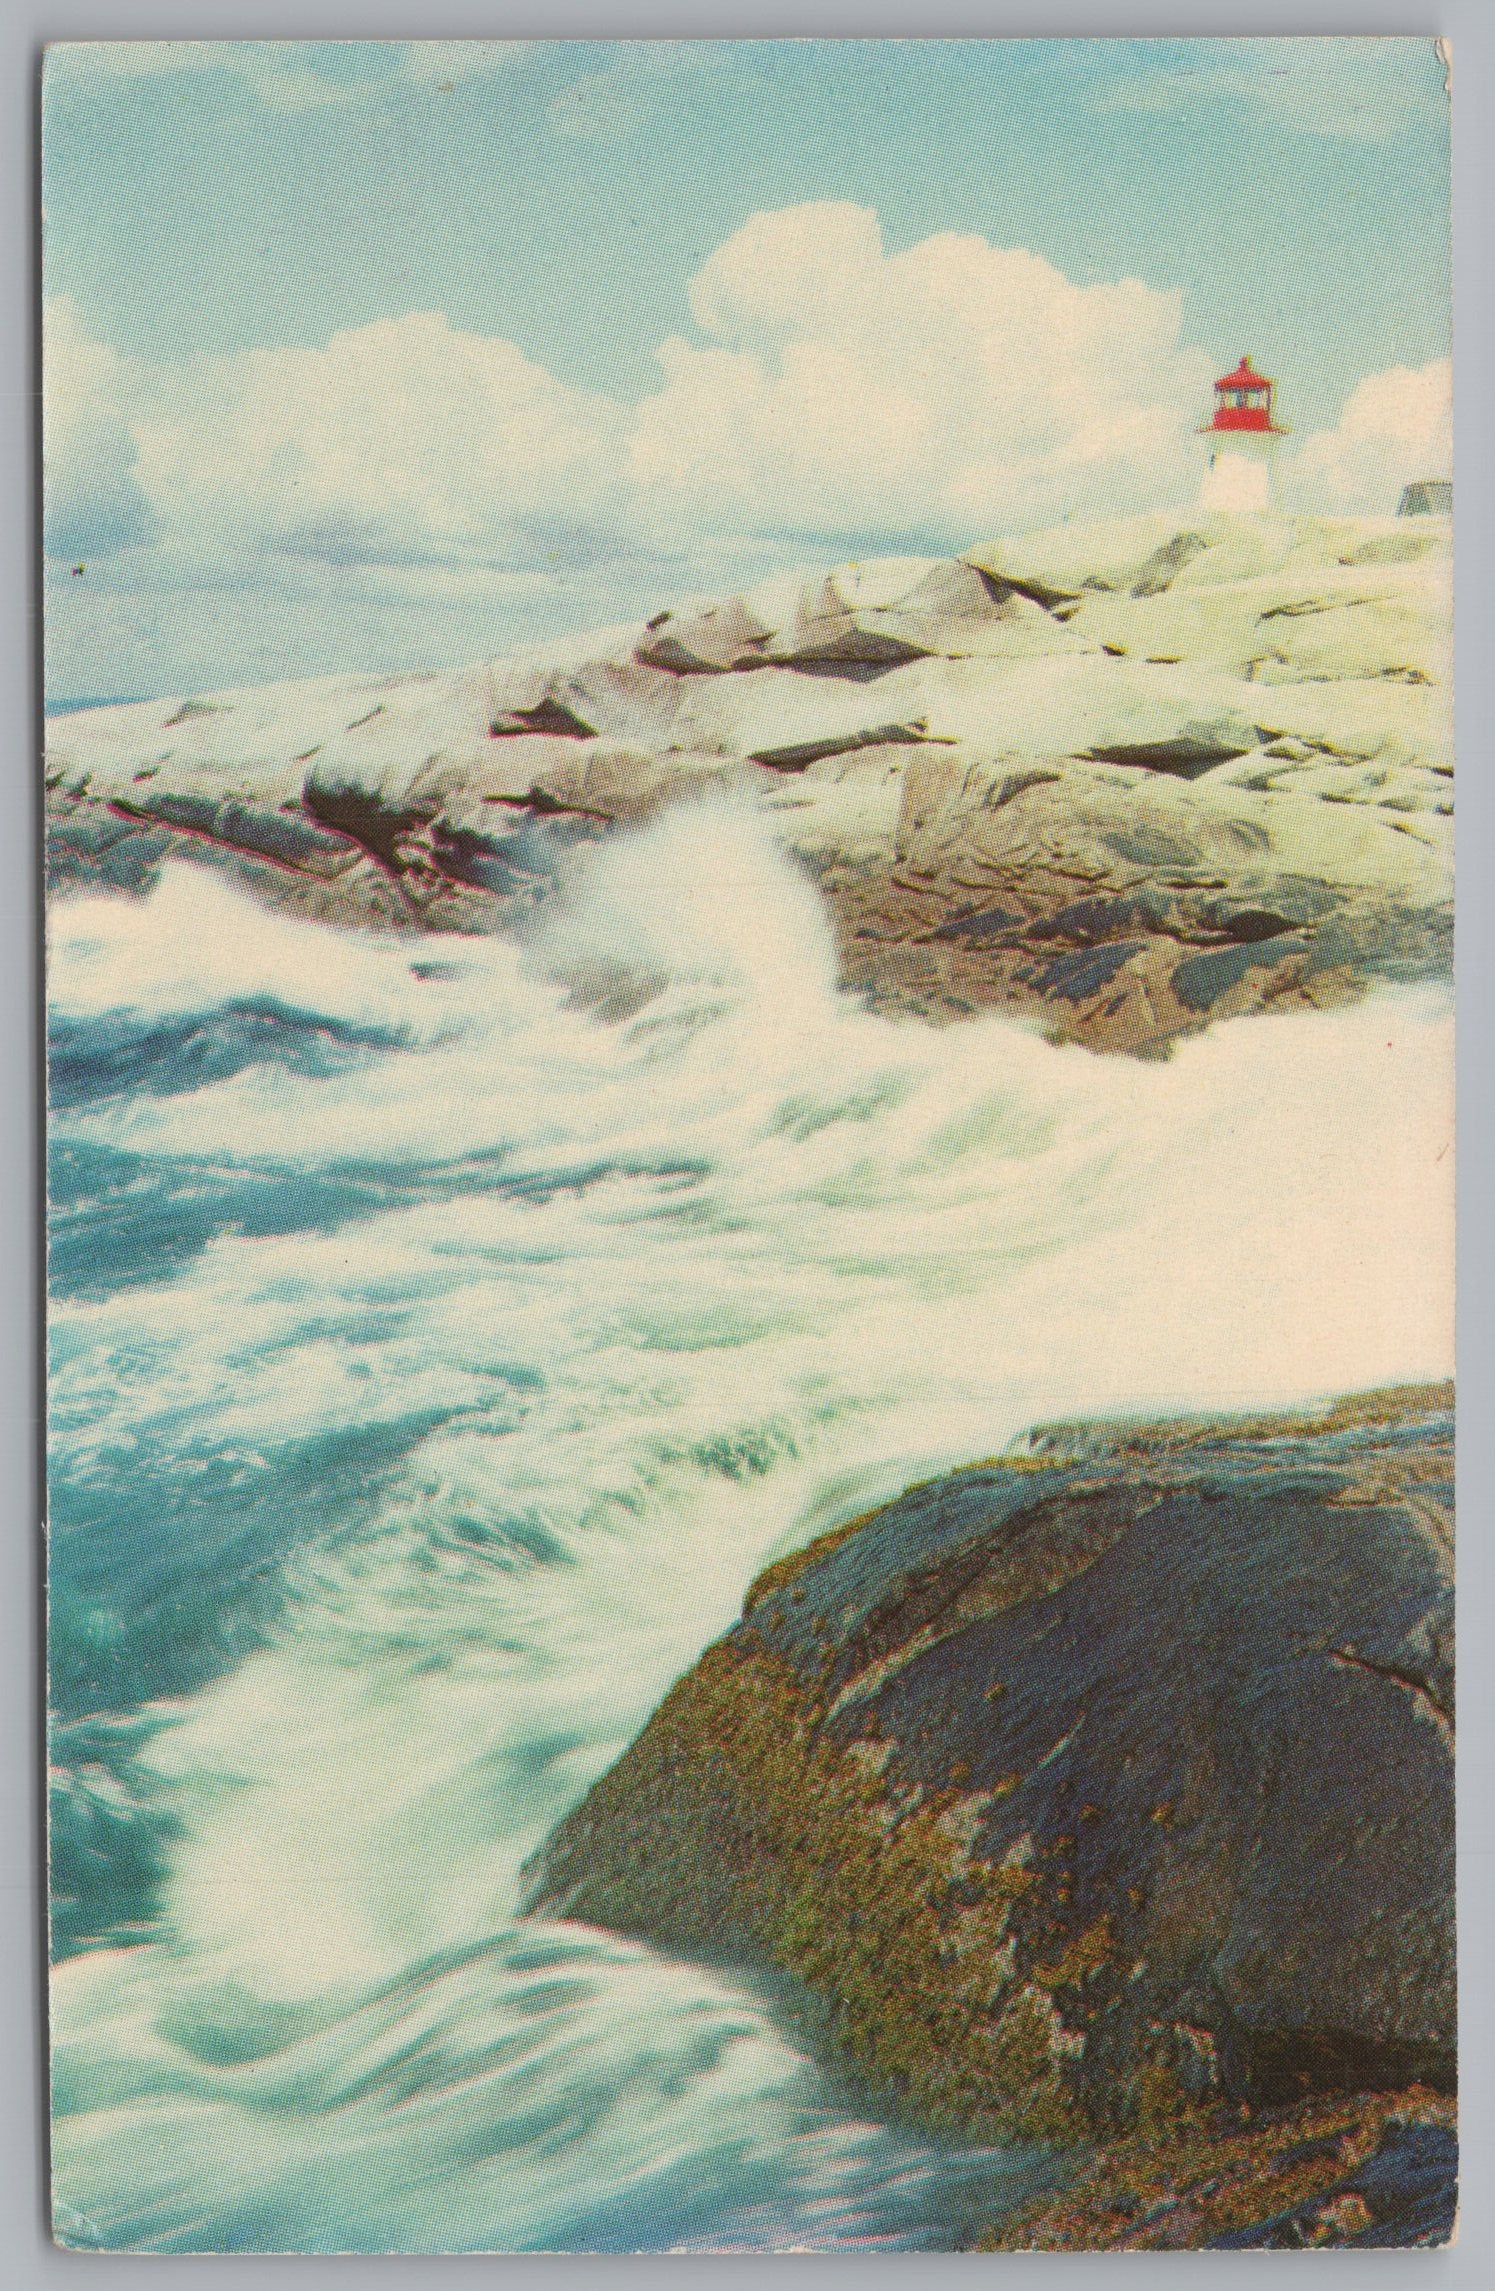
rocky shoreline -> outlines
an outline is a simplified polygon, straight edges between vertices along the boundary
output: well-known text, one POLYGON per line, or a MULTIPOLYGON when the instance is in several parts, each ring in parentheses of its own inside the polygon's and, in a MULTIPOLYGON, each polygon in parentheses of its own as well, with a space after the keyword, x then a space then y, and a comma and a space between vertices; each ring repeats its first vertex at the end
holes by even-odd
POLYGON ((824 2005, 829 2042, 890 2106, 947 2133, 1048 2142, 1090 2156, 1076 2187, 993 2233, 1006 2249, 1147 2242, 1440 2241, 1453 2218, 1455 2031, 1453 1875, 1452 1388, 1396 1389, 1281 1418, 1051 1427, 998 1459, 918 1488, 771 1567, 748 1592, 741 1621, 675 1687, 634 1745, 551 1836, 526 1875, 530 1912, 594 1922, 684 1953, 787 1971, 824 2005))
POLYGON ((95 709, 49 721, 46 771, 52 887, 146 889, 169 857, 214 864, 282 911, 361 929, 475 932, 520 926, 566 881, 575 849, 681 801, 713 797, 751 806, 822 889, 846 982, 880 1008, 941 1020, 998 1008, 1097 1049, 1150 1053, 1224 1015, 1344 1003, 1371 983, 1447 976, 1452 931, 1449 532, 1444 520, 1162 514, 991 543, 953 559, 890 559, 837 568, 449 674, 344 678, 95 709))

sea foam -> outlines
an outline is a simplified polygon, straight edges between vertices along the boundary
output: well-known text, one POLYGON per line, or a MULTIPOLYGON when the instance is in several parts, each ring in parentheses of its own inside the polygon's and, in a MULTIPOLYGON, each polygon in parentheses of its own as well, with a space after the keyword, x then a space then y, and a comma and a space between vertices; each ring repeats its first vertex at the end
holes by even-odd
MULTIPOLYGON (((514 1922, 518 1866, 737 1608, 765 1560, 926 1473, 996 1450, 1037 1418, 1104 1411, 1255 1406, 1451 1370, 1451 1037, 1446 995, 1388 991, 1352 1009, 1222 1024, 1155 1064, 1100 1059, 993 1017, 939 1030, 871 1015, 841 993, 817 896, 750 816, 702 806, 594 853, 565 906, 528 940, 361 938, 273 917, 198 868, 170 867, 149 899, 61 902, 50 925, 53 1009, 86 1046, 136 1024, 268 1011, 234 1072, 162 1071, 126 1090, 107 1060, 54 1127, 58 1145, 105 1171, 76 1216, 140 1224, 129 1272, 84 1278, 53 1309, 53 1602, 79 1629, 79 1724, 135 1726, 110 1786, 159 1843, 128 1917, 115 1906, 56 1975, 57 2189, 77 2240, 165 2248, 609 2248, 940 2240, 966 2202, 991 2210, 1024 2160, 943 2156, 873 2124, 808 2065, 772 1997, 583 1930, 514 1922), (337 1058, 272 1055, 275 1028, 341 1027, 337 1058)), ((96 1731, 72 1787, 98 1789, 96 1731)))

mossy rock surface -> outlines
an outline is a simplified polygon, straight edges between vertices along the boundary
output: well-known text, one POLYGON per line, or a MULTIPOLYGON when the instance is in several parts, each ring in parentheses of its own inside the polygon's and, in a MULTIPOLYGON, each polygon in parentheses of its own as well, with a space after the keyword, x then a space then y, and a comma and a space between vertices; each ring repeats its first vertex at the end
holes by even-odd
POLYGON ((1252 2112, 1224 2107, 1193 2113, 1164 2132, 1132 2137, 1099 2154, 1063 2190, 1011 2214, 978 2240, 988 2250, 1328 2249, 1433 2247, 1451 2241, 1456 2219, 1458 2144, 1453 2102, 1421 2087, 1400 2095, 1363 2095, 1252 2112))
POLYGON ((637 1742, 549 1838, 527 1873, 529 1908, 635 1933, 672 1950, 785 1968, 822 2000, 835 2042, 871 2085, 930 2127, 1061 2140, 1143 2138, 1222 2105, 1281 2108, 1318 2093, 1452 2089, 1454 2074, 1453 1856, 1452 1389, 1439 1387, 1357 1396, 1313 1415, 1049 1428, 1015 1454, 921 1486, 771 1568, 748 1595, 742 1620, 674 1688, 637 1742))

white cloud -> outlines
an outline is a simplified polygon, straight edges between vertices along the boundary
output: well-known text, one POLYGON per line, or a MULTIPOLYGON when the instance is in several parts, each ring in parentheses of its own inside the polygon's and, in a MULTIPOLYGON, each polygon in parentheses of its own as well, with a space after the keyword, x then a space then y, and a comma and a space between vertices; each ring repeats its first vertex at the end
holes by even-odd
POLYGON ((325 347, 273 347, 153 369, 126 368, 101 345, 87 345, 70 310, 58 339, 59 385, 90 396, 90 422, 115 439, 156 519, 172 535, 350 559, 532 548, 545 533, 595 554, 600 537, 627 531, 660 549, 706 532, 961 533, 1190 490, 1193 423, 1208 379, 1208 359, 1180 345, 1178 300, 1133 281, 1078 288, 1041 257, 946 233, 889 256, 871 209, 818 203, 755 216, 706 260, 689 292, 701 339, 661 345, 662 387, 637 407, 565 384, 507 341, 456 330, 440 313, 416 312, 337 334, 325 347))
POLYGON ((46 547, 51 554, 82 558, 107 557, 150 536, 154 518, 135 474, 136 446, 124 410, 127 367, 113 349, 88 337, 72 298, 60 295, 47 303, 44 335, 43 437, 46 547))
MULTIPOLYGON (((567 384, 505 340, 462 331, 437 312, 415 312, 336 334, 324 347, 281 346, 148 368, 91 339, 65 298, 48 308, 46 381, 48 536, 55 553, 100 560, 99 578, 172 597, 158 628, 191 611, 192 567, 221 592, 323 619, 328 653, 346 640, 348 597, 382 595, 381 611, 430 611, 433 638, 472 625, 457 601, 523 593, 531 627, 551 595, 559 622, 584 596, 598 619, 651 610, 689 587, 730 584, 766 567, 900 547, 955 547, 993 532, 1194 499, 1202 470, 1196 427, 1217 360, 1180 340, 1179 299, 1135 281, 1079 286, 1038 255, 947 232, 889 254, 871 209, 820 202, 753 216, 705 261, 689 289, 695 333, 660 345, 661 385, 639 404, 567 384)), ((1387 510, 1406 479, 1448 468, 1448 363, 1368 377, 1351 396, 1336 427, 1291 442, 1283 476, 1304 507, 1387 510)))
POLYGON ((1384 513, 1394 508, 1402 486, 1415 479, 1450 476, 1452 452, 1452 363, 1445 357, 1417 369, 1398 366, 1365 378, 1352 392, 1335 427, 1308 435, 1292 459, 1290 481, 1295 496, 1319 506, 1349 512, 1384 513))
POLYGON ((659 351, 667 386, 640 408, 630 448, 630 470, 651 499, 769 526, 969 531, 1166 497, 1189 484, 1193 425, 1208 384, 1209 358, 1179 344, 1180 298, 1134 281, 1078 287, 1043 258, 968 235, 938 234, 901 253, 885 254, 876 213, 853 205, 818 203, 755 216, 710 257, 691 286, 691 308, 708 346, 671 338, 659 351))
POLYGON ((216 539, 348 558, 481 549, 503 539, 515 526, 560 512, 591 519, 607 510, 617 486, 625 411, 608 398, 571 389, 504 340, 457 331, 440 313, 414 312, 334 335, 326 348, 280 347, 200 360, 159 372, 131 405, 140 483, 165 524, 176 531, 210 530, 216 539))

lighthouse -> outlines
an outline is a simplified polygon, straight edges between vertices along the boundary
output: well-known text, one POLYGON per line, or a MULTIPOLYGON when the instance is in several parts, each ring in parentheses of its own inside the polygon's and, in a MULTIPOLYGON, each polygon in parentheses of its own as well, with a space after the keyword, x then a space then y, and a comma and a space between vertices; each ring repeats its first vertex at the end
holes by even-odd
POLYGON ((1198 433, 1209 440, 1209 462, 1199 498, 1201 507, 1240 510, 1265 510, 1272 506, 1275 490, 1275 442, 1286 431, 1274 418, 1274 381, 1254 369, 1249 354, 1243 354, 1235 370, 1215 380, 1213 418, 1198 433))

